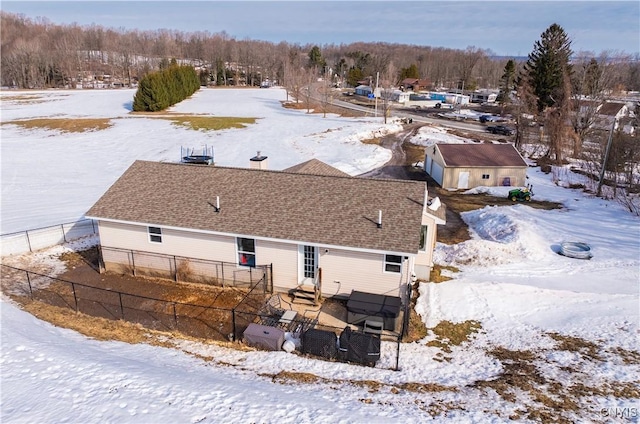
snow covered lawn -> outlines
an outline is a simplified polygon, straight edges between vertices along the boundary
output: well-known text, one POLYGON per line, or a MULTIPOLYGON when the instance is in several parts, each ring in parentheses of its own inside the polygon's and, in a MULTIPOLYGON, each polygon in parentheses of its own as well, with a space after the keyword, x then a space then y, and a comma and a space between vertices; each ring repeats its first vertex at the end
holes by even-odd
MULTIPOLYGON (((544 421, 605 422, 627 418, 637 423, 640 394, 640 352, 638 341, 640 262, 640 221, 617 205, 558 185, 537 168, 529 168, 529 178, 538 199, 562 202, 563 210, 538 210, 521 203, 510 206, 490 206, 462 214, 474 237, 456 245, 437 245, 436 262, 450 266, 451 281, 421 284, 417 310, 429 328, 465 329, 459 341, 435 331, 420 341, 401 345, 400 371, 321 361, 283 352, 248 351, 169 336, 149 336, 168 347, 96 340, 39 320, 14 305, 4 294, 1 304, 2 422, 11 422, 352 422, 417 423, 431 420, 462 422, 544 421), (572 259, 556 254, 562 241, 588 242, 594 255, 591 260, 572 259)), ((133 91, 57 91, 33 93, 33 101, 17 100, 14 93, 0 92, 2 119, 2 233, 78 219, 134 159, 178 161, 180 146, 213 145, 218 165, 245 166, 258 149, 269 157, 271 169, 281 169, 315 157, 354 175, 375 168, 391 157, 387 150, 358 142, 377 133, 399 131, 398 124, 382 124, 380 120, 326 117, 280 108, 285 93, 278 89, 204 90, 175 108, 175 112, 255 117, 259 122, 247 128, 206 133, 176 127, 165 121, 128 115, 133 91), (105 131, 75 134, 23 129, 5 122, 36 117, 110 117, 115 125, 105 131)), ((425 129, 416 136, 416 144, 429 145, 433 140, 465 142, 439 129, 425 129)), ((58 266, 59 247, 22 258, 3 258, 3 262, 34 260, 58 266)), ((503 188, 481 189, 502 196, 503 188)))

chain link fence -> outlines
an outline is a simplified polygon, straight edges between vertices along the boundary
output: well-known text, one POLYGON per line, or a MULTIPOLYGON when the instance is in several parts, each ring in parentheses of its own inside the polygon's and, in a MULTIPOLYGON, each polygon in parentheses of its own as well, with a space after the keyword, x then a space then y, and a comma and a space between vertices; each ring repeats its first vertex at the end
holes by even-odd
POLYGON ((80 221, 33 229, 0 235, 0 255, 3 256, 30 252, 58 245, 88 236, 97 234, 97 225, 92 219, 85 219, 80 221))

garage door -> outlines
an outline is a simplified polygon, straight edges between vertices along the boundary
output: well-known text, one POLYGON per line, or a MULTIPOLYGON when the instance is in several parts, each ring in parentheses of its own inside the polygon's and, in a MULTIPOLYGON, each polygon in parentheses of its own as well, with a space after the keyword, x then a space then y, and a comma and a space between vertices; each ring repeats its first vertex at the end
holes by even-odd
POLYGON ((432 162, 431 171, 430 176, 441 186, 442 186, 443 180, 443 167, 437 163, 436 162, 432 162))

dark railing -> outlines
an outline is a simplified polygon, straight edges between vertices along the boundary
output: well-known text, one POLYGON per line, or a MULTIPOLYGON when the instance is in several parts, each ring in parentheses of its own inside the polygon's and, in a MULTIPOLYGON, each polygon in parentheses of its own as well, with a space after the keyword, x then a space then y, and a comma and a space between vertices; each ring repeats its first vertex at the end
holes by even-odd
MULTIPOLYGON (((265 281, 270 273, 264 273, 262 278, 250 286, 235 305, 223 307, 210 304, 203 304, 174 301, 93 286, 6 265, 0 264, 2 269, 1 278, 3 292, 10 295, 23 296, 55 306, 71 309, 79 313, 111 320, 121 320, 139 324, 146 328, 163 331, 174 331, 197 338, 225 341, 241 340, 247 327, 252 323, 274 326, 280 325, 281 314, 292 305, 270 305, 269 299, 279 298, 279 296, 271 296, 263 289, 269 284, 265 281)), ((284 330, 299 335, 312 328, 333 332, 337 336, 345 329, 318 323, 319 310, 310 310, 297 316, 284 330)), ((380 339, 395 343, 395 352, 388 351, 386 355, 391 361, 395 355, 395 366, 389 369, 399 370, 401 334, 380 334, 380 339)), ((203 287, 194 286, 194 291, 205 290, 203 287)))
POLYGON ((237 304, 230 307, 218 307, 210 305, 173 301, 92 286, 42 274, 2 264, 2 279, 9 282, 2 288, 9 294, 24 296, 55 306, 67 308, 88 315, 114 320, 122 320, 141 324, 145 327, 158 330, 175 331, 195 337, 219 340, 237 340, 249 323, 256 321, 265 302, 264 284, 262 280, 257 281, 237 304), (240 314, 242 318, 235 318, 240 314))

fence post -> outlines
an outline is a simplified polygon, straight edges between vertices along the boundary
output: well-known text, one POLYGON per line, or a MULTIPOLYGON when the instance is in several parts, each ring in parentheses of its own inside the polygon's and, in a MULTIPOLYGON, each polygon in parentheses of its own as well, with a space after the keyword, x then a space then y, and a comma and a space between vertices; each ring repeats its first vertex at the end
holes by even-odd
POLYGON ((124 314, 124 310, 122 300, 122 293, 120 292, 118 292, 119 298, 119 303, 120 303, 122 319, 125 320, 124 314))
POLYGON ((63 240, 66 244, 67 242, 66 235, 65 233, 64 224, 60 224, 63 236, 63 240))
POLYGON ((75 304, 75 309, 77 313, 78 311, 78 303, 75 289, 75 285, 74 283, 70 283, 72 288, 75 304))
POLYGON ((26 236, 29 249, 30 252, 33 252, 30 241, 29 235, 29 231, 27 231, 29 230, 25 231, 26 236))
POLYGON ((174 276, 175 282, 178 282, 178 277, 177 262, 175 254, 173 257, 174 265, 174 276))
POLYGON ((131 258, 132 266, 133 276, 136 276, 135 257, 135 254, 133 250, 131 250, 131 258))
POLYGON ((232 322, 233 330, 232 332, 233 336, 233 340, 235 341, 237 340, 236 329, 235 309, 236 308, 234 308, 231 310, 232 314, 232 322))
POLYGON ((33 293, 31 284, 30 280, 29 273, 28 271, 25 271, 28 283, 31 298, 33 301, 33 293))
POLYGON ((101 275, 104 272, 102 271, 106 272, 106 267, 104 263, 103 252, 102 246, 99 244, 97 245, 98 255, 98 270, 101 275))
POLYGON ((93 234, 97 233, 96 232, 95 225, 95 221, 92 219, 91 221, 93 234))
POLYGON ((397 342, 397 349, 396 360, 395 371, 399 371, 399 360, 400 350, 401 338, 399 335, 397 338, 396 344, 397 342))
POLYGON ((269 293, 273 293, 273 266, 272 262, 269 266, 269 285, 270 285, 269 289, 269 293))

